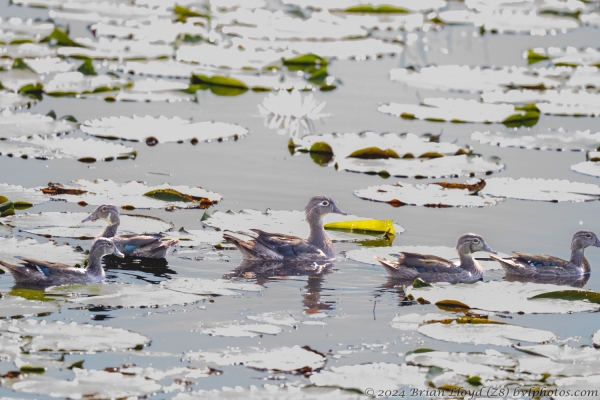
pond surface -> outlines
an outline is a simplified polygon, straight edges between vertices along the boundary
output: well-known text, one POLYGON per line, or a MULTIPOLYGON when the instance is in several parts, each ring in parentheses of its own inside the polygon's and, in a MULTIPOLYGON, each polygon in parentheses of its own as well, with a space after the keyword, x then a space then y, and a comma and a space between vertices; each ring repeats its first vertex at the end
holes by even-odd
MULTIPOLYGON (((400 284, 389 279, 381 266, 347 259, 346 252, 369 248, 355 242, 336 243, 336 264, 315 275, 282 268, 239 274, 242 255, 232 248, 218 250, 207 244, 193 249, 179 248, 162 263, 106 261, 107 275, 105 285, 133 292, 164 288, 166 281, 232 278, 234 282, 253 284, 252 290, 236 290, 230 295, 185 297, 182 304, 153 307, 151 295, 143 307, 128 308, 126 296, 119 307, 79 304, 62 292, 51 291, 49 312, 16 320, 76 322, 130 330, 151 339, 142 349, 66 353, 63 363, 49 366, 42 377, 71 381, 75 373, 65 367, 83 359, 84 370, 102 370, 130 364, 165 371, 178 367, 216 368, 218 373, 161 378, 148 398, 172 398, 186 392, 269 385, 305 386, 315 382, 345 389, 373 389, 427 388, 427 382, 442 373, 423 363, 416 381, 376 379, 355 384, 335 382, 332 377, 310 378, 311 371, 288 373, 210 362, 193 355, 198 352, 248 352, 306 345, 327 357, 322 372, 367 363, 407 364, 406 353, 422 348, 460 353, 493 351, 521 357, 527 354, 496 343, 473 344, 459 340, 439 340, 410 329, 397 329, 391 320, 410 314, 439 314, 437 319, 455 318, 465 313, 408 300, 400 284), (239 324, 262 324, 265 312, 291 317, 294 322, 243 331, 243 337, 211 335, 216 329, 239 324)), ((187 231, 204 229, 203 214, 230 210, 302 210, 312 195, 328 195, 349 215, 393 221, 406 229, 394 237, 392 246, 454 246, 459 235, 472 231, 482 235, 490 246, 505 255, 514 250, 569 258, 571 236, 579 229, 600 232, 596 216, 599 202, 555 202, 507 199, 492 207, 438 208, 414 206, 394 207, 385 203, 361 200, 353 192, 373 185, 468 181, 471 177, 427 179, 389 177, 349 172, 313 162, 310 154, 288 150, 289 135, 269 128, 258 107, 273 92, 249 91, 236 96, 219 96, 206 89, 197 91, 197 102, 133 102, 40 95, 44 98, 30 108, 13 111, 19 113, 70 115, 80 122, 109 117, 160 116, 237 124, 250 132, 237 140, 161 143, 151 147, 142 142, 111 141, 137 150, 135 159, 83 163, 72 159, 42 160, 0 156, 0 183, 36 188, 52 182, 67 184, 74 180, 110 179, 116 182, 143 181, 149 186, 162 184, 200 186, 224 197, 210 209, 140 209, 123 213, 149 215, 174 224, 174 238, 182 227, 187 231)), ((518 136, 534 136, 562 128, 566 137, 575 131, 600 132, 598 117, 542 115, 534 126, 513 128, 500 124, 434 122, 399 118, 377 111, 383 103, 419 104, 423 99, 435 97, 480 100, 480 93, 421 88, 391 81, 389 71, 396 68, 454 65, 490 67, 529 67, 525 53, 532 48, 600 47, 600 35, 593 25, 545 34, 484 32, 474 25, 424 24, 428 27, 414 30, 375 30, 370 34, 389 43, 396 38, 399 54, 364 61, 336 59, 327 66, 328 74, 342 81, 334 90, 311 92, 317 102, 327 102, 322 111, 330 116, 314 122, 313 135, 366 131, 441 135, 440 141, 470 147, 485 160, 498 156, 505 168, 486 177, 558 179, 599 185, 600 178, 571 171, 571 166, 586 161, 586 151, 561 151, 492 146, 470 139, 475 131, 501 132, 518 136)), ((503 313, 502 302, 511 303, 518 294, 508 289, 497 310, 470 310, 495 321, 554 333, 547 345, 592 346, 592 336, 600 327, 595 308, 573 313, 503 313)), ((79 206, 77 202, 49 201, 15 213, 92 212, 95 205, 79 206)), ((0 2, 0 17, 47 18, 57 8, 36 8, 0 2)), ((511 377, 480 373, 486 387, 540 384, 540 368, 518 382, 511 377)), ((0 397, 38 398, 65 397, 59 392, 20 389, 4 377, 0 397)), ((70 38, 95 38, 87 27, 94 20, 62 15, 55 22, 70 25, 70 38)), ((41 292, 16 289, 11 274, 0 275, 0 290, 5 300, 19 295, 30 300, 43 297, 41 292)), ((600 263, 600 250, 592 247, 585 252, 593 271, 584 288, 600 292, 600 280, 595 270, 600 263)), ((467 384, 468 374, 435 362, 455 375, 439 382, 475 390, 480 386, 467 384)), ((8 347, 1 349, 0 374, 19 369, 8 347)), ((486 261, 485 280, 506 284, 500 265, 486 261)), ((47 238, 0 226, 2 237, 32 238, 43 244, 47 238)), ((115 292, 97 285, 66 289, 82 296, 115 292)), ((55 241, 88 249, 92 241, 58 237, 55 241)), ((516 335, 511 343, 528 345, 546 342, 516 335)), ((549 389, 561 386, 555 381, 571 375, 558 373, 546 382, 549 389)), ((2 308, 3 315, 27 314, 27 305, 15 312, 2 308)), ((292 10, 277 2, 268 2, 267 9, 292 10)), ((463 3, 449 2, 447 9, 467 9, 463 3)), ((94 60, 101 75, 108 70, 102 60, 94 60)), ((589 3, 584 14, 599 12, 596 3, 589 3)), ((91 138, 78 129, 67 138, 91 138)), ((543 61, 528 68, 552 67, 551 61, 543 61)), ((599 388, 591 380, 580 385, 584 389, 599 388)), ((42 361, 34 358, 23 365, 40 365, 42 361)), ((530 282, 518 290, 526 291, 536 285, 530 282)), ((593 375, 591 366, 588 373, 571 374, 576 377, 593 375)), ((598 83, 587 91, 597 96, 598 83)), ((598 82, 598 70, 589 81, 598 82)), ((596 150, 598 142, 584 150, 596 150)), ((149 376, 137 371, 132 376, 149 376)))

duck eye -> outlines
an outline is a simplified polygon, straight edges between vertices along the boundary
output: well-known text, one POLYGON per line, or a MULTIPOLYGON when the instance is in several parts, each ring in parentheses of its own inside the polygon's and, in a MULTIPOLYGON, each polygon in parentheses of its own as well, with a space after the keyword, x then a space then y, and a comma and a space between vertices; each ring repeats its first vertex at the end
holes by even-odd
POLYGON ((586 234, 586 238, 592 238, 591 234, 586 234))
POLYGON ((105 205, 104 208, 103 206, 101 210, 104 212, 107 212, 108 210, 108 209, 105 205))
POLYGON ((473 238, 473 242, 477 244, 478 242, 479 244, 480 240, 475 238, 474 240, 473 238))
POLYGON ((321 201, 321 205, 324 206, 329 206, 330 202, 329 204, 329 201, 325 200, 322 202, 321 201))

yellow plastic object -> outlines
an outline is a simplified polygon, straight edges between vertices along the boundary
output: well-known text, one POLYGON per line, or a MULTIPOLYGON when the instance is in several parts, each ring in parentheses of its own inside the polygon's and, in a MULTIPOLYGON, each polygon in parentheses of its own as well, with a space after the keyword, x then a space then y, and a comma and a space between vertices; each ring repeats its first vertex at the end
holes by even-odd
POLYGON ((337 229, 356 230, 372 232, 381 232, 390 234, 395 236, 395 231, 393 225, 393 220, 356 220, 354 221, 344 221, 328 223, 324 224, 324 229, 337 229))

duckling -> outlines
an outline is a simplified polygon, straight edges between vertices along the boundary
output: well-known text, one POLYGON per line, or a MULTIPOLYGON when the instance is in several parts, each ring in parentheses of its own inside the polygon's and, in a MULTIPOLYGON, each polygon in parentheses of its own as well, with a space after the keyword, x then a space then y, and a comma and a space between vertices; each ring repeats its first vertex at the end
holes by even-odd
POLYGON ((507 275, 511 275, 530 278, 546 278, 559 277, 582 276, 590 273, 591 269, 588 261, 584 256, 584 249, 590 246, 600 247, 600 241, 596 235, 590 231, 579 231, 574 234, 571 244, 571 256, 569 262, 557 257, 546 255, 534 255, 517 252, 512 252, 518 256, 506 259, 491 255, 489 256, 499 262, 507 275))
POLYGON ((54 286, 70 284, 95 283, 103 281, 105 273, 101 263, 102 257, 109 254, 113 254, 122 258, 124 256, 116 247, 112 240, 107 238, 98 238, 93 243, 90 250, 89 261, 87 268, 78 268, 63 264, 26 258, 19 258, 24 262, 19 265, 14 265, 1 261, 0 264, 7 269, 13 276, 17 284, 31 285, 36 286, 54 286))
POLYGON ((459 255, 460 263, 456 264, 449 260, 433 255, 425 255, 407 252, 403 252, 397 255, 398 260, 391 261, 377 257, 375 257, 385 268, 389 275, 397 279, 408 280, 413 280, 417 278, 421 278, 427 282, 473 282, 479 280, 483 277, 483 269, 479 263, 473 258, 471 254, 478 251, 496 252, 489 247, 481 236, 476 234, 466 234, 459 237, 457 242, 456 249, 459 255))
POLYGON ((105 221, 108 225, 96 236, 96 240, 101 237, 109 238, 113 238, 114 242, 117 247, 125 256, 132 257, 159 259, 165 258, 170 248, 178 243, 178 239, 174 239, 166 241, 162 241, 163 235, 156 233, 117 235, 118 228, 120 224, 120 216, 119 209, 115 206, 111 204, 104 204, 99 206, 87 217, 82 222, 101 220, 105 221))
POLYGON ((245 260, 275 260, 298 261, 322 261, 335 259, 335 250, 332 242, 326 234, 323 225, 323 217, 330 213, 345 215, 347 214, 340 210, 331 198, 323 196, 316 196, 311 198, 305 208, 306 220, 310 227, 310 236, 306 239, 289 235, 274 233, 270 233, 257 229, 251 229, 254 234, 244 234, 254 239, 245 241, 228 234, 223 235, 225 240, 235 245, 242 254, 245 260))

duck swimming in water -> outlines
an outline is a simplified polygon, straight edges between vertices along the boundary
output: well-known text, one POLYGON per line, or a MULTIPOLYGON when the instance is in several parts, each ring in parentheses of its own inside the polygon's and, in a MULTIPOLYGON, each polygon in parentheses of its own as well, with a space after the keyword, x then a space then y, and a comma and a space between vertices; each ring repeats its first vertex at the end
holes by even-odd
POLYGON ((397 279, 408 280, 413 280, 420 278, 427 282, 473 282, 479 280, 483 277, 483 269, 479 263, 472 257, 472 253, 479 251, 485 251, 495 253, 485 242, 481 236, 476 234, 466 234, 458 238, 456 249, 459 255, 460 263, 456 264, 449 260, 433 255, 424 255, 415 253, 403 252, 397 255, 398 259, 393 261, 375 257, 384 267, 390 276, 397 279))
POLYGON ((163 235, 156 233, 132 234, 120 235, 116 236, 120 223, 120 216, 119 209, 115 206, 111 204, 104 204, 99 206, 87 217, 82 222, 101 220, 105 221, 108 225, 95 237, 113 238, 114 242, 117 247, 125 256, 132 257, 159 259, 165 258, 170 248, 178 243, 178 239, 174 239, 166 241, 162 241, 163 235))
POLYGON ((574 277, 589 274, 591 271, 589 263, 584 256, 584 249, 590 246, 600 247, 600 241, 596 235, 590 231, 579 231, 574 234, 571 244, 571 256, 569 261, 557 257, 546 255, 535 255, 518 252, 512 252, 518 256, 516 257, 505 259, 492 255, 489 256, 498 261, 508 276, 516 276, 530 278, 574 277))
POLYGON ((103 281, 105 274, 101 261, 102 257, 109 254, 113 254, 122 258, 124 256, 116 247, 112 240, 107 238, 98 238, 93 243, 90 250, 89 261, 87 268, 79 268, 63 264, 26 258, 19 258, 24 262, 19 265, 15 265, 0 261, 0 265, 6 268, 13 276, 17 284, 31 285, 36 286, 54 286, 70 284, 95 283, 103 281))
POLYGON ((229 234, 223 234, 225 240, 235 245, 241 252, 245 260, 255 260, 320 261, 335 259, 335 250, 332 242, 327 236, 323 226, 323 217, 330 213, 347 215, 339 209, 331 198, 323 196, 316 196, 311 198, 305 208, 306 220, 310 227, 310 236, 306 239, 294 236, 276 233, 270 233, 257 229, 250 229, 255 234, 246 234, 254 239, 245 241, 229 234))

